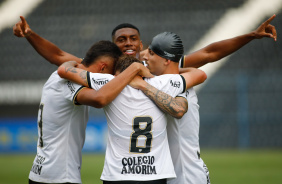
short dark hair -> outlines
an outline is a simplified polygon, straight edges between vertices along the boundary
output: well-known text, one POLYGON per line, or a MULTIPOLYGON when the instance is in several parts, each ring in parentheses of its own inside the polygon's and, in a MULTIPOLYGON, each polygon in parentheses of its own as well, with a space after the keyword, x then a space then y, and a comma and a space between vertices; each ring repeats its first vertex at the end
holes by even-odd
POLYGON ((107 41, 103 40, 101 41, 100 41, 91 46, 91 47, 86 54, 86 55, 82 62, 81 62, 84 66, 88 67, 95 62, 96 62, 97 59, 102 56, 107 56, 112 57, 116 62, 118 59, 122 54, 122 53, 115 43, 110 42, 112 41, 107 41))
POLYGON ((143 64, 141 61, 134 57, 129 55, 122 55, 118 60, 116 63, 114 73, 118 72, 116 71, 122 72, 127 68, 133 63, 135 62, 143 64))
POLYGON ((137 30, 138 34, 140 35, 139 29, 135 26, 129 23, 123 23, 121 24, 120 24, 113 29, 112 34, 112 39, 113 39, 117 30, 124 28, 131 28, 137 30))

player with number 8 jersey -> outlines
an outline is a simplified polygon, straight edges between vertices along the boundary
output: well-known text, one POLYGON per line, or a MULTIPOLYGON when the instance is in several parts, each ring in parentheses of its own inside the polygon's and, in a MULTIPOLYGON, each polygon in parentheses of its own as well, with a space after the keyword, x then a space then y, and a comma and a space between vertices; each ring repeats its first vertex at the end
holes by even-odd
MULTIPOLYGON (((127 86, 110 104, 104 107, 105 114, 107 119, 108 127, 108 136, 105 161, 101 179, 105 181, 117 181, 124 180, 145 181, 171 178, 175 177, 174 169, 168 145, 166 126, 166 116, 148 97, 144 95, 142 91, 127 86)), ((145 80, 150 84, 162 91, 174 97, 186 90, 186 86, 185 79, 180 75, 164 75, 145 80)), ((108 74, 88 73, 88 86, 98 91, 107 81, 109 81, 115 77, 112 75, 108 74)))

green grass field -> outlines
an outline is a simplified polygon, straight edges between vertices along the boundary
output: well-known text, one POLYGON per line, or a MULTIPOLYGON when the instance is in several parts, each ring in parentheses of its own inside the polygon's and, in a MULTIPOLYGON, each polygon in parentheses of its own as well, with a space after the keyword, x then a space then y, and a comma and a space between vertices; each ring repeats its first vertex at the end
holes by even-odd
MULTIPOLYGON (((216 184, 281 184, 282 166, 282 150, 250 150, 246 151, 232 150, 202 150, 201 154, 210 171, 211 183, 216 184)), ((32 164, 35 155, 2 155, 0 157, 0 184, 27 184, 28 174, 32 164)), ((83 154, 82 177, 83 184, 99 184, 103 183, 99 179, 102 171, 104 159, 104 155, 83 154)))

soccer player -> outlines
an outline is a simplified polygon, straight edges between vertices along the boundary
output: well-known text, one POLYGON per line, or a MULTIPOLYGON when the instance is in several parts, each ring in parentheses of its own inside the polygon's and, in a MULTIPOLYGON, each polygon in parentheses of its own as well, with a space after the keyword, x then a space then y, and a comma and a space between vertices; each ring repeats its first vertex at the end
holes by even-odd
MULTIPOLYGON (((88 116, 89 105, 95 107, 102 107, 106 105, 116 97, 128 83, 132 80, 135 75, 139 74, 143 76, 152 76, 146 67, 138 63, 133 63, 128 69, 105 85, 97 91, 82 86, 66 80, 59 77, 57 70, 53 73, 45 84, 43 88, 38 115, 38 138, 37 153, 32 166, 29 176, 29 184, 42 183, 81 183, 81 175, 80 175, 82 155, 81 154, 85 138, 85 132, 88 116)), ((92 46, 87 53, 84 59, 81 63, 80 67, 86 70, 93 72, 112 73, 113 71, 115 62, 122 53, 118 47, 113 43, 109 41, 100 41, 92 46)))
MULTIPOLYGON (((229 39, 213 43, 193 53, 189 54, 185 56, 181 63, 185 67, 199 67, 209 63, 217 61, 226 56, 236 51, 253 40, 268 37, 272 38, 276 41, 277 37, 276 30, 274 26, 269 23, 275 18, 275 14, 272 17, 260 25, 255 31, 229 39)), ((58 48, 48 41, 42 38, 31 30, 27 24, 27 26, 23 25, 24 21, 21 21, 14 26, 14 34, 19 37, 25 37, 37 51, 41 55, 51 62, 52 62, 54 57, 61 58, 59 57, 66 58, 69 54, 65 52, 56 50, 58 48), (54 51, 51 55, 50 51, 54 51)), ((123 53, 130 54, 140 57, 139 51, 142 50, 142 43, 140 37, 139 30, 135 26, 128 24, 122 24, 113 29, 112 36, 113 42, 117 44, 123 53)), ((199 128, 198 121, 191 120, 191 124, 195 127, 194 131, 195 138, 191 144, 195 145, 199 145, 199 138, 198 140, 199 128)), ((197 112, 197 98, 196 94, 192 88, 190 94, 191 96, 193 93, 194 105, 197 112)), ((184 173, 180 170, 177 174, 178 178, 182 176, 187 179, 186 173, 184 173)), ((189 180, 188 179, 183 183, 194 183, 197 181, 189 180)), ((157 101, 156 95, 150 99, 157 101)), ((159 91, 156 90, 154 94, 155 94, 159 91)), ((189 165, 185 165, 185 167, 189 167, 189 165)), ((187 150, 188 153, 192 150, 187 150)), ((191 172, 194 169, 191 167, 191 172)), ((181 97, 179 102, 181 104, 181 97)), ((191 109, 194 106, 190 106, 191 109)), ((174 183, 177 183, 176 179, 174 183)), ((152 90, 153 88, 149 89, 152 90)))
MULTIPOLYGON (((108 139, 104 167, 101 178, 105 184, 117 184, 121 183, 126 184, 135 184, 139 181, 145 184, 149 183, 156 184, 166 184, 166 179, 175 177, 173 166, 167 141, 166 122, 166 115, 147 97, 139 90, 127 86, 110 104, 104 107, 108 125, 108 139)), ((164 75, 144 80, 150 84, 174 97, 183 92, 189 87, 202 83, 207 78, 204 72, 195 68, 181 75, 164 75)), ((107 74, 90 73, 80 69, 75 69, 71 64, 76 62, 68 62, 61 65, 58 70, 60 76, 97 90, 104 84, 96 81, 109 81, 115 77, 107 74), (87 76, 88 80, 86 81, 84 76, 87 76)), ((131 64, 136 62, 143 63, 134 57, 125 55, 118 60, 115 72, 117 76, 125 68, 131 64)))
MULTIPOLYGON (((199 137, 199 107, 197 103, 197 97, 192 87, 186 91, 187 92, 183 96, 188 102, 189 111, 180 119, 177 119, 167 115, 168 124, 167 126, 169 145, 171 154, 177 178, 168 180, 168 183, 204 183, 209 184, 210 182, 208 169, 203 161, 200 157, 199 137)), ((163 32, 154 37, 148 49, 143 56, 147 64, 147 66, 153 74, 157 75, 170 74, 179 74, 178 62, 182 56, 178 54, 179 50, 183 50, 182 42, 179 36, 171 32, 163 32)), ((143 91, 149 98, 151 94, 147 90, 143 88, 137 87, 143 91)))
MULTIPOLYGON (((177 178, 168 180, 168 184, 191 183, 210 184, 209 172, 204 162, 200 157, 199 134, 199 128, 200 124, 199 119, 199 108, 197 96, 193 88, 189 88, 183 97, 187 98, 189 110, 181 119, 178 119, 168 116, 168 125, 167 127, 169 144, 177 178)), ((187 66, 189 55, 184 59, 180 59, 179 51, 183 50, 182 42, 179 36, 171 32, 163 32, 154 37, 148 49, 143 54, 143 58, 146 62, 151 73, 155 75, 172 74, 179 74, 178 66, 178 62, 182 60, 183 64, 187 66)), ((259 38, 264 36, 276 38, 276 31, 273 36, 263 32, 268 29, 265 29, 270 22, 275 16, 272 16, 255 31, 249 36, 250 38, 255 37, 259 38)), ((143 91, 147 96, 154 100, 153 96, 150 97, 153 94, 144 88, 135 86, 143 91)), ((191 61, 197 63, 197 56, 201 57, 200 50, 199 53, 192 54, 191 61)), ((201 66, 201 62, 196 65, 201 66)))

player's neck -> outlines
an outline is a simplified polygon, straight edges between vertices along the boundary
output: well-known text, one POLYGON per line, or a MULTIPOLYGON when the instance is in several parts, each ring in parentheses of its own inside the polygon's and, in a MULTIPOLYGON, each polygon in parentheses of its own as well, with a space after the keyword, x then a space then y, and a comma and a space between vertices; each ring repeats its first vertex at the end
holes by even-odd
POLYGON ((174 62, 169 65, 171 66, 168 66, 165 70, 163 74, 179 74, 179 72, 178 63, 174 62))
POLYGON ((76 67, 93 73, 99 73, 98 67, 94 65, 94 64, 88 67, 87 67, 82 64, 80 64, 76 67))

